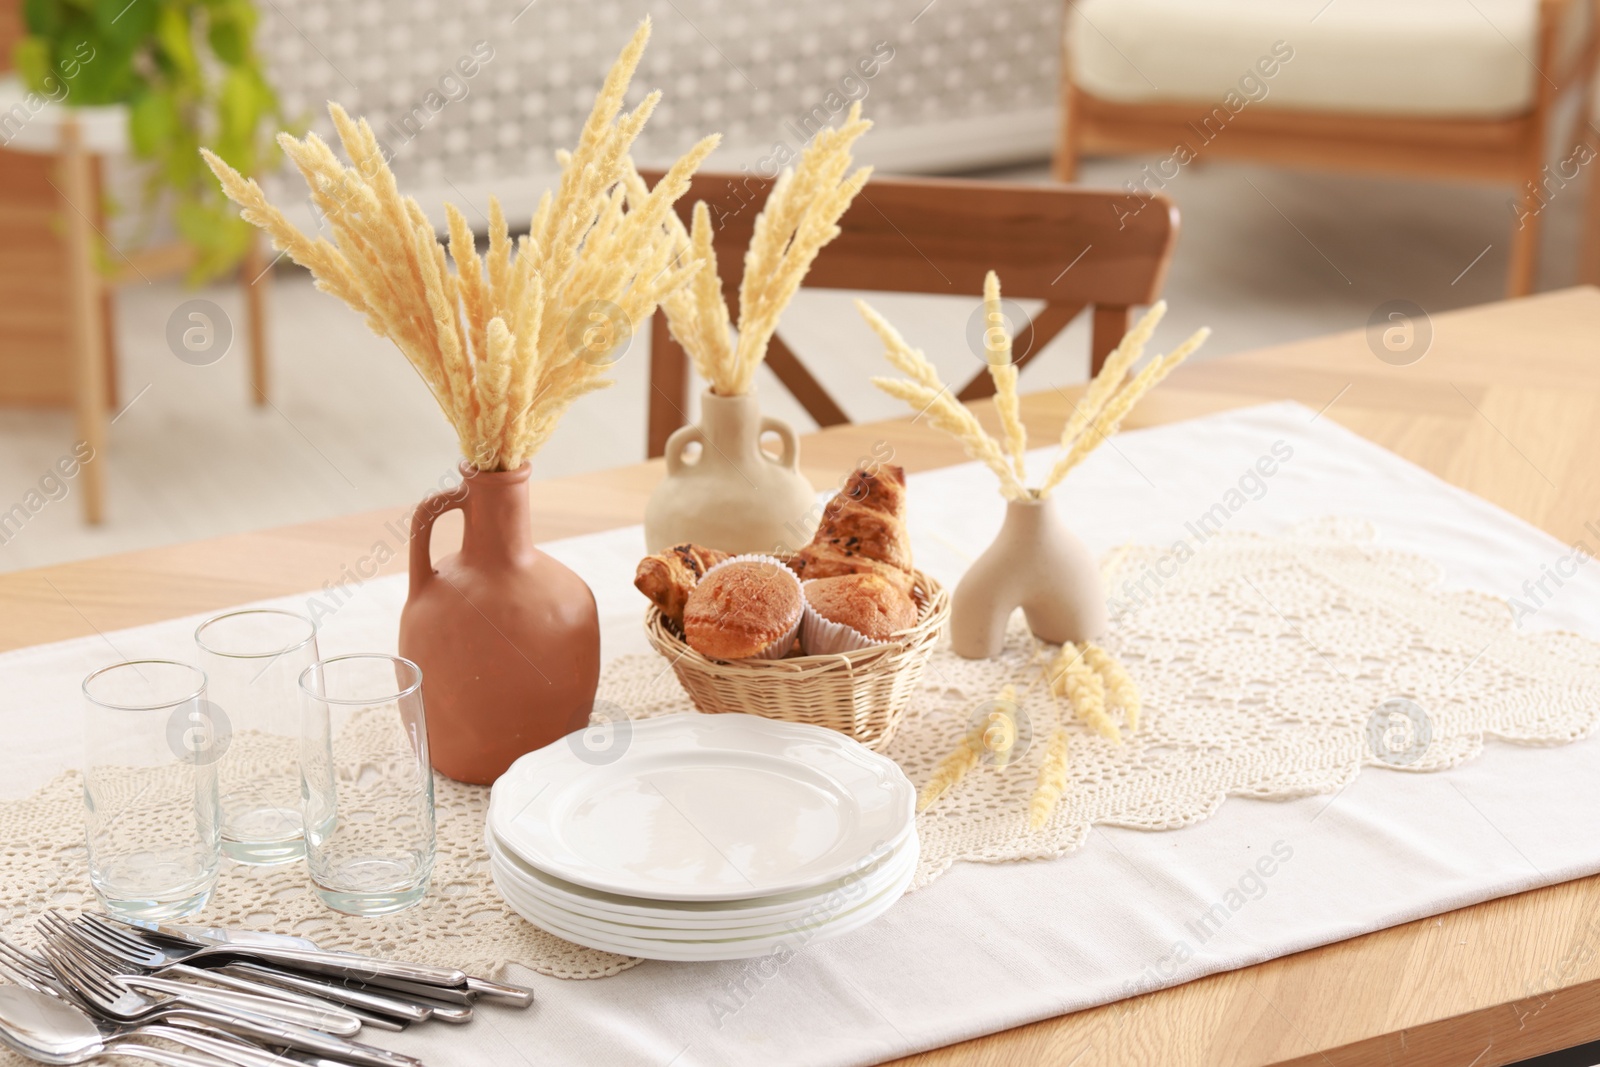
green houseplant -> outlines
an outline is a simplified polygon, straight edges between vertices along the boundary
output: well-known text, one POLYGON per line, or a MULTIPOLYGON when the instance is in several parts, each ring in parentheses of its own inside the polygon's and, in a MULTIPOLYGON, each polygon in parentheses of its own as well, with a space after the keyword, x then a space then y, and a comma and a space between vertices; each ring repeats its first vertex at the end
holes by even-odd
POLYGON ((250 245, 252 231, 224 197, 199 156, 203 145, 245 174, 261 174, 274 160, 277 149, 271 135, 284 124, 277 95, 266 80, 254 43, 258 12, 249 0, 23 0, 24 35, 15 46, 12 62, 27 88, 55 96, 65 79, 69 103, 80 106, 122 104, 129 108, 129 138, 134 155, 152 165, 144 196, 147 210, 168 197, 177 233, 196 251, 190 281, 210 278, 236 266, 250 245))

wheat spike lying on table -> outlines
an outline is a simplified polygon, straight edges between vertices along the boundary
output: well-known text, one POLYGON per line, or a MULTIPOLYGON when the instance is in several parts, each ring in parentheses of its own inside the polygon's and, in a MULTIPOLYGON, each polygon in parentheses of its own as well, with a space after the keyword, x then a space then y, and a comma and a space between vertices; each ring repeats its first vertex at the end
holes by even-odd
POLYGON ((270 234, 275 246, 311 272, 318 287, 344 301, 405 355, 451 421, 465 459, 481 470, 515 470, 543 445, 568 407, 585 394, 612 384, 605 374, 613 348, 654 312, 658 303, 693 278, 697 264, 677 264, 666 222, 694 171, 718 142, 707 137, 676 162, 653 190, 628 189, 629 149, 660 98, 652 92, 631 112, 622 111, 624 97, 650 34, 648 18, 639 27, 607 75, 573 152, 558 155, 563 170, 558 189, 540 199, 529 234, 512 241, 498 200, 489 200, 489 251, 480 258, 465 217, 447 205, 448 255, 414 198, 403 197, 370 125, 330 103, 329 111, 351 166, 345 166, 315 133, 301 140, 280 133, 278 141, 304 178, 334 240, 303 234, 267 200, 258 186, 203 149, 205 159, 245 219, 270 234))
POLYGON ((1085 643, 1083 650, 1085 660, 1102 678, 1112 703, 1123 711, 1130 731, 1138 731, 1142 702, 1138 688, 1122 663, 1104 649, 1094 643, 1085 643))
POLYGON ((850 172, 853 145, 873 124, 862 118, 860 101, 855 102, 841 126, 822 129, 803 150, 795 168, 779 175, 758 218, 746 253, 739 295, 737 340, 730 339, 730 317, 718 275, 709 210, 697 203, 691 229, 686 231, 675 214, 665 220, 677 257, 700 266, 693 283, 662 303, 673 336, 691 357, 696 369, 718 396, 744 395, 750 391, 780 319, 821 249, 841 233, 837 223, 871 175, 870 166, 850 172))
POLYGON ((1010 764, 1018 736, 1017 717, 1018 709, 1015 685, 1007 684, 1000 691, 995 702, 997 706, 987 713, 979 728, 979 739, 983 752, 989 756, 993 765, 1002 769, 1010 764))
POLYGON ((1073 643, 1067 642, 1062 645, 1061 653, 1049 668, 1051 689, 1058 695, 1066 697, 1075 715, 1106 739, 1118 745, 1122 743, 1121 734, 1106 712, 1105 707, 1106 686, 1103 680, 1073 643))
POLYGON ((917 812, 925 810, 964 778, 978 763, 982 751, 981 742, 974 738, 970 731, 963 735, 956 748, 942 760, 929 780, 920 792, 917 805, 917 812))
POLYGON ((1065 729, 1057 728, 1052 733, 1040 768, 1034 793, 1030 801, 1029 822, 1031 829, 1041 829, 1049 820, 1066 789, 1067 777, 1068 738, 1065 729))
POLYGON ((1007 767, 1018 736, 1016 717, 1016 686, 1007 683, 999 691, 993 704, 998 704, 979 721, 969 726, 954 750, 939 764, 932 776, 919 793, 917 812, 923 811, 962 780, 987 754, 997 768, 1007 767))
POLYGON ((957 401, 921 352, 911 348, 887 321, 860 300, 856 307, 884 344, 886 358, 908 378, 875 377, 871 380, 880 389, 931 416, 934 425, 961 441, 968 456, 986 464, 1000 480, 1002 495, 1008 500, 1043 499, 1105 439, 1115 433, 1137 402, 1204 343, 1210 332, 1203 328, 1167 356, 1154 358, 1130 378, 1130 373, 1165 313, 1165 302, 1155 304, 1125 336, 1092 381, 1064 425, 1060 441, 1062 454, 1039 489, 1027 488, 1024 461, 1027 433, 1021 418, 1017 366, 1013 358, 1013 340, 1005 326, 998 275, 989 270, 984 283, 984 356, 995 390, 993 402, 1001 425, 1003 444, 989 435, 968 408, 957 401))

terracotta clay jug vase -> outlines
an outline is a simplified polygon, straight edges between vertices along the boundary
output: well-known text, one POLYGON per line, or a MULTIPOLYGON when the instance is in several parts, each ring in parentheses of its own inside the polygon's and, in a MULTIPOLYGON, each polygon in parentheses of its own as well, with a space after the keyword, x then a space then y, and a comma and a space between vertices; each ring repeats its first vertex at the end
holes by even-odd
POLYGON ((425 712, 434 767, 452 779, 477 784, 491 784, 515 759, 588 725, 600 671, 600 638, 595 598, 586 583, 574 572, 534 546, 530 518, 528 465, 511 472, 483 472, 462 464, 463 486, 428 498, 417 507, 411 522, 409 595, 400 622, 399 652, 420 666, 425 684, 425 712), (439 514, 454 509, 463 511, 464 529, 461 551, 430 563, 431 530, 439 514))
POLYGON ((964 658, 990 658, 1002 652, 1007 624, 1014 611, 1020 606, 1033 635, 1049 643, 1101 640, 1108 626, 1105 590, 1098 564, 1084 543, 1067 526, 1048 499, 1008 501, 1006 517, 997 538, 963 576, 952 595, 950 624, 953 651, 964 658))
POLYGON ((810 542, 823 512, 815 491, 798 467, 798 440, 792 427, 780 419, 762 415, 755 394, 723 397, 708 390, 703 396, 699 423, 681 428, 668 438, 665 448, 667 475, 651 495, 645 514, 645 537, 650 554, 687 542, 734 553, 796 552, 810 542), (761 435, 771 432, 779 438, 782 452, 775 459, 760 447, 761 435), (698 442, 698 458, 687 461, 685 451, 698 442))

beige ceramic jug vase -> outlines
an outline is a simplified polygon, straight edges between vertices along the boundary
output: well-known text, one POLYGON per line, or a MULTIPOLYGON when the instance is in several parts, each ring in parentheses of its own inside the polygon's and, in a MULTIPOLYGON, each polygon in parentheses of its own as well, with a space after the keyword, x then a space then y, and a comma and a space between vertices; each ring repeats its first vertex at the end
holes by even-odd
POLYGON ((1070 530, 1048 498, 1009 501, 1003 526, 993 543, 963 576, 952 597, 950 625, 953 651, 964 658, 991 658, 1002 651, 1007 623, 1015 610, 1021 606, 1032 633, 1048 643, 1100 640, 1108 626, 1104 583, 1096 561, 1085 544, 1070 530))
POLYGON ((810 542, 822 514, 815 491, 798 467, 798 441, 793 428, 781 420, 762 415, 755 394, 725 397, 707 391, 702 398, 700 423, 681 428, 668 439, 665 449, 667 474, 648 501, 644 524, 648 552, 655 553, 685 541, 733 553, 795 552, 810 542), (775 459, 760 447, 761 435, 771 432, 779 438, 782 452, 775 459), (685 457, 686 448, 698 442, 699 454, 692 462, 685 457))

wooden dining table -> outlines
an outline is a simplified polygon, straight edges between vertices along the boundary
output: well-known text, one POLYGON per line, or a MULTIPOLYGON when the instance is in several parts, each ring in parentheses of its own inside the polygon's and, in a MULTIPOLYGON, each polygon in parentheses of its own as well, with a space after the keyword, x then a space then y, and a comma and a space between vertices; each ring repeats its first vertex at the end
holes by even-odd
MULTIPOLYGON (((1600 875, 1522 893, 911 1057, 906 1064, 1009 1063, 1212 1065, 1418 1065, 1493 1067, 1600 1038, 1600 875)), ((1188 365, 1141 403, 1127 425, 1152 426, 1263 402, 1292 399, 1570 543, 1600 549, 1600 289, 1586 287, 1434 315, 1411 326, 1432 333, 1425 351, 1398 359, 1361 329, 1188 365)), ((409 506, 0 575, 0 650, 83 636, 322 587, 403 526, 409 506)), ((637 523, 664 468, 657 461, 534 484, 535 533, 550 540, 637 523)), ((897 461, 913 472, 963 462, 960 448, 922 419, 835 427, 803 438, 802 457, 814 484, 828 487, 881 440, 891 441, 897 461)), ((1082 387, 1061 387, 1027 396, 1022 412, 1035 441, 1054 437, 1082 387)), ((460 534, 447 515, 435 533, 435 554, 451 551, 460 534)), ((405 553, 396 553, 383 572, 403 569, 405 553)))

